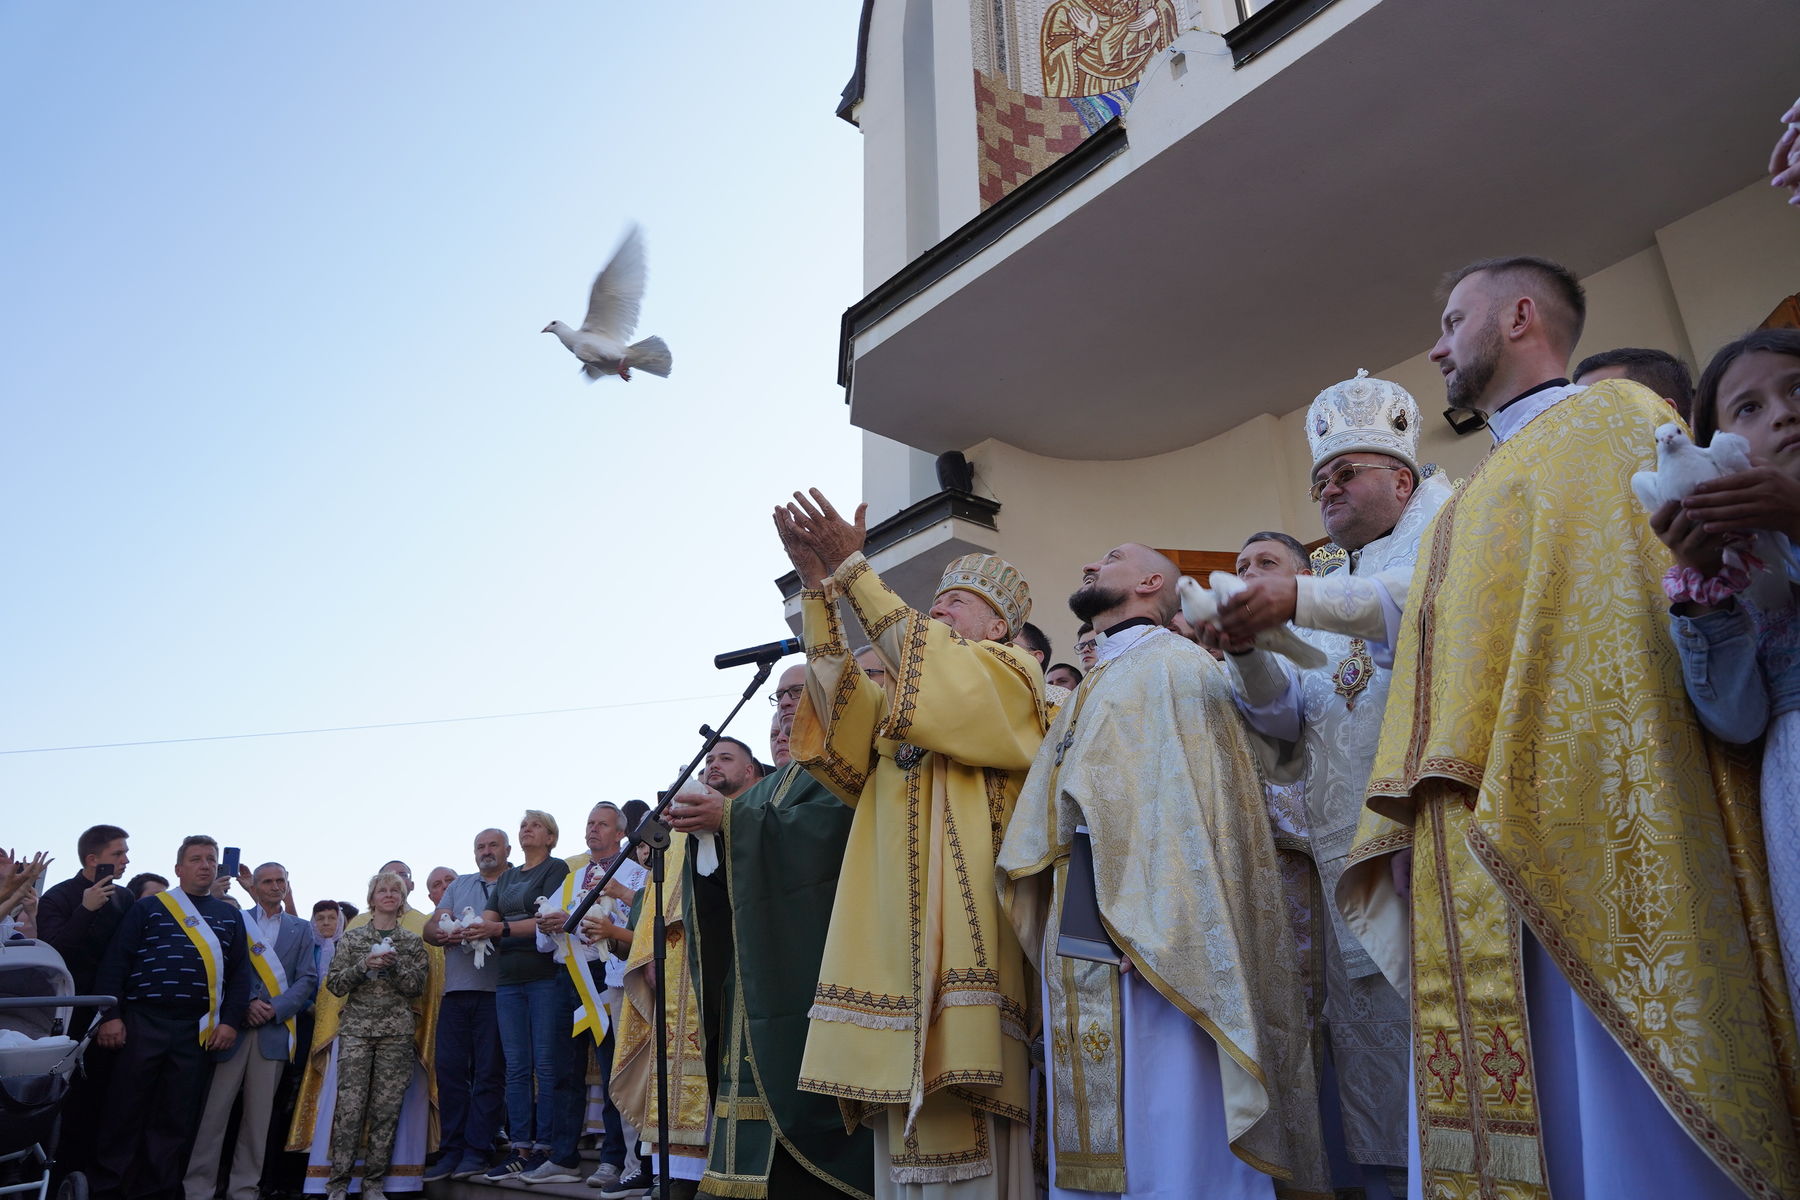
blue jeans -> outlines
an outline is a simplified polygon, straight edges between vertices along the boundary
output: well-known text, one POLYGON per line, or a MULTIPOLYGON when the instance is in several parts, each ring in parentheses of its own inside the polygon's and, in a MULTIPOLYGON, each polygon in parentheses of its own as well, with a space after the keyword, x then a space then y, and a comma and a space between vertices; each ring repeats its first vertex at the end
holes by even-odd
MULTIPOLYGON (((603 1108, 603 1137, 600 1149, 601 1162, 620 1168, 624 1166, 626 1154, 623 1120, 611 1096, 612 1063, 615 1047, 614 1031, 610 1026, 604 1039, 597 1047, 589 1034, 584 1033, 579 1040, 580 1054, 584 1064, 586 1055, 590 1051, 595 1054, 606 1096, 603 1108)), ((585 1104, 583 1110, 583 1123, 585 1126, 585 1104)))
POLYGON ((577 1144, 582 1125, 583 1091, 571 1028, 576 1001, 573 987, 559 965, 556 977, 522 984, 501 984, 496 991, 496 1008, 505 1060, 505 1093, 510 1137, 517 1148, 533 1144, 545 1148, 550 1158, 568 1164, 578 1159, 577 1144))
POLYGON ((454 1162, 466 1156, 485 1159, 491 1151, 500 1121, 504 1072, 494 992, 461 989, 443 994, 437 1030, 436 1057, 442 1153, 454 1162))

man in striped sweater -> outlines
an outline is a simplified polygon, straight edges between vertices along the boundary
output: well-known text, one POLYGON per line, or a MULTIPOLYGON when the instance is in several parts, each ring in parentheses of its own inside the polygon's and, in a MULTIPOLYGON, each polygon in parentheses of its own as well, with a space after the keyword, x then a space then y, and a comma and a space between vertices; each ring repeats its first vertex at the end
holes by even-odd
POLYGON ((204 1052, 230 1049, 245 1018, 251 975, 242 920, 238 908, 209 894, 217 872, 218 844, 208 836, 190 836, 182 842, 175 867, 177 887, 140 900, 124 915, 96 973, 95 990, 121 1000, 96 1030, 99 1044, 118 1051, 107 1115, 108 1133, 97 1153, 90 1183, 95 1200, 133 1200, 174 1196, 199 1120, 210 1074, 204 1052))

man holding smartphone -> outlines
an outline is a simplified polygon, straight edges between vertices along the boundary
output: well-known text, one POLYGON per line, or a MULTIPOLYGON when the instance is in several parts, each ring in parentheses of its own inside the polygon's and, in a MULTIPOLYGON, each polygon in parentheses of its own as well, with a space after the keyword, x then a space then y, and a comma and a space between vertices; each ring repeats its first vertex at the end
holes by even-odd
MULTIPOLYGON (((121 884, 129 861, 127 832, 118 826, 103 824, 88 828, 77 841, 81 868, 76 875, 49 888, 40 899, 37 919, 39 938, 53 946, 61 955, 72 976, 77 994, 90 993, 102 954, 132 900, 121 884)), ((79 1038, 93 1019, 93 1010, 77 1009, 71 1018, 70 1036, 79 1038)))

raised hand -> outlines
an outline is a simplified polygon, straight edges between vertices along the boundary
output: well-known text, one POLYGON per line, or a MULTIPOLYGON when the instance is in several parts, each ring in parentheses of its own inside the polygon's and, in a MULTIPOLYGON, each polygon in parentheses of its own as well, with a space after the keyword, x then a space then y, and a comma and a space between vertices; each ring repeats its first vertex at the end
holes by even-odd
POLYGON ((774 523, 788 557, 794 566, 804 589, 817 591, 826 574, 821 561, 808 542, 803 538, 787 506, 776 506, 774 510, 774 523))
POLYGON ((825 575, 831 574, 853 553, 862 550, 866 542, 866 502, 856 506, 854 523, 845 520, 817 488, 809 489, 810 496, 794 492, 794 502, 785 506, 793 527, 799 538, 818 558, 825 575))
POLYGON ((1786 126, 1770 155, 1769 169, 1773 176, 1772 187, 1790 190, 1789 205, 1800 206, 1800 99, 1780 118, 1786 126))

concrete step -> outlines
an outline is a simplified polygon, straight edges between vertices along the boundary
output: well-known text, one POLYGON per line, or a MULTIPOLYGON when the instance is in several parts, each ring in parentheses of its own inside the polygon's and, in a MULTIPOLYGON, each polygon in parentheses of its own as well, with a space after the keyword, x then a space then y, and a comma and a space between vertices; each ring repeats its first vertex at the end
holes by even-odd
MULTIPOLYGON (((503 1181, 491 1181, 479 1178, 468 1180, 447 1179, 425 1183, 424 1190, 427 1200, 523 1200, 522 1194, 556 1200, 597 1200, 599 1189, 586 1187, 583 1182, 560 1184, 526 1184, 515 1179, 503 1181)), ((584 1179, 598 1167, 600 1159, 597 1150, 585 1149, 581 1151, 582 1163, 580 1170, 584 1179)))

